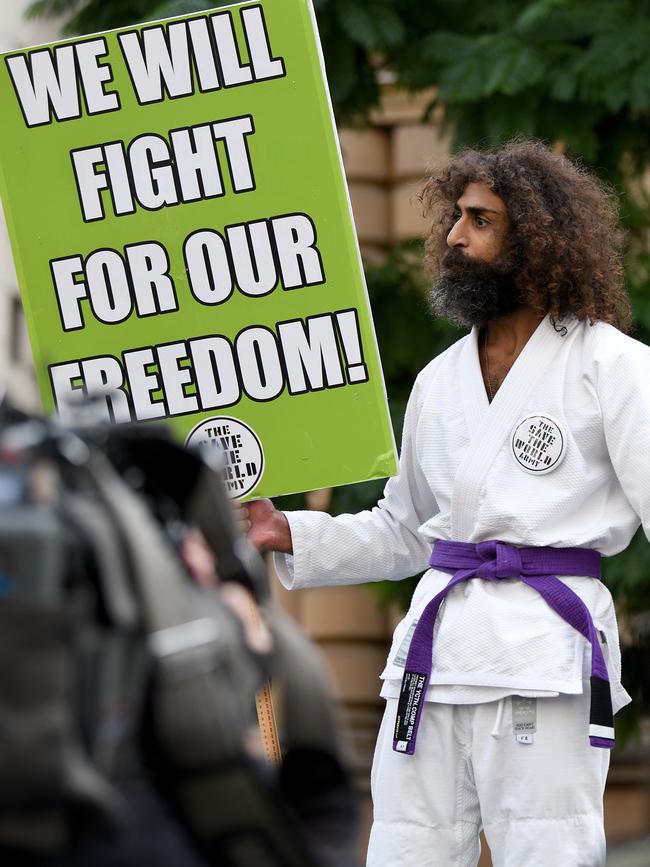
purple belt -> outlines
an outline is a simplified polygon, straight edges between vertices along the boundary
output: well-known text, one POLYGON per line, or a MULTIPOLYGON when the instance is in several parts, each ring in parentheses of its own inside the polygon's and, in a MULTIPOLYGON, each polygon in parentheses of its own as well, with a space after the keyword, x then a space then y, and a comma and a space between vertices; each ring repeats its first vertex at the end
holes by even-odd
POLYGON ((578 548, 526 547, 519 548, 499 541, 489 540, 477 544, 437 540, 429 562, 432 568, 453 575, 447 585, 427 604, 420 617, 412 637, 405 665, 394 735, 393 750, 408 754, 414 754, 423 701, 431 675, 434 625, 441 603, 454 586, 472 578, 495 581, 515 578, 538 591, 552 609, 591 643, 592 653, 589 739, 592 746, 611 749, 614 745, 613 717, 609 679, 598 636, 590 612, 577 594, 557 578, 555 574, 600 578, 600 554, 594 550, 578 548))

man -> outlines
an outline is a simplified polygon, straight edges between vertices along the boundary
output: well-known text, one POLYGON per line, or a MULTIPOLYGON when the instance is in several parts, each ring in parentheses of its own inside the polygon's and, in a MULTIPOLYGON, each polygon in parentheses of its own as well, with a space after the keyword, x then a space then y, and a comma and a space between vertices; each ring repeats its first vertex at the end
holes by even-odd
POLYGON ((417 587, 408 614, 398 626, 382 679, 387 708, 378 738, 372 776, 375 812, 368 857, 371 867, 475 867, 479 857, 479 830, 484 829, 495 867, 597 867, 605 861, 602 797, 613 738, 612 714, 630 700, 621 683, 617 625, 610 593, 599 579, 599 558, 625 549, 641 520, 650 534, 650 349, 623 334, 631 313, 622 285, 621 242, 615 200, 596 179, 565 158, 536 142, 515 142, 494 153, 465 152, 427 183, 422 198, 434 221, 425 256, 435 275, 430 298, 433 311, 473 330, 434 360, 418 375, 406 413, 399 471, 375 509, 355 515, 277 512, 267 499, 249 504, 250 539, 261 548, 274 549, 280 578, 288 588, 402 578, 430 566, 417 587))

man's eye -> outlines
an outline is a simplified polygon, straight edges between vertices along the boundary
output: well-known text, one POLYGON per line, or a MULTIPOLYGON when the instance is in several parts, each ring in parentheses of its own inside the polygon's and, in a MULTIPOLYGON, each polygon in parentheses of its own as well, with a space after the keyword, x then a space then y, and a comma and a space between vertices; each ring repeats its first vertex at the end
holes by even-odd
POLYGON ((488 221, 484 218, 480 216, 477 216, 475 220, 476 225, 480 228, 489 225, 488 221))
POLYGON ((461 217, 461 213, 459 209, 455 209, 453 212, 452 217, 453 222, 457 222, 460 218, 461 217))

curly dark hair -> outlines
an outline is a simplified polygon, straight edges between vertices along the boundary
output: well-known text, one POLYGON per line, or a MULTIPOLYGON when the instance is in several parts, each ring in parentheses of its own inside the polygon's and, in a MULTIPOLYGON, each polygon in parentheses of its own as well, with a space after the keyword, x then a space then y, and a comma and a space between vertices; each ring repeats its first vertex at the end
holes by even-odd
POLYGON ((631 320, 631 306, 624 287, 622 257, 623 235, 619 220, 617 195, 608 186, 576 163, 538 141, 515 140, 494 151, 467 150, 450 159, 444 169, 428 179, 420 195, 426 215, 433 217, 433 227, 425 247, 425 263, 432 273, 439 274, 441 258, 446 250, 446 239, 452 225, 455 204, 469 183, 484 183, 505 201, 510 221, 510 231, 506 252, 515 282, 525 303, 542 315, 548 313, 557 321, 572 313, 580 320, 608 322, 623 331, 628 331, 631 320))

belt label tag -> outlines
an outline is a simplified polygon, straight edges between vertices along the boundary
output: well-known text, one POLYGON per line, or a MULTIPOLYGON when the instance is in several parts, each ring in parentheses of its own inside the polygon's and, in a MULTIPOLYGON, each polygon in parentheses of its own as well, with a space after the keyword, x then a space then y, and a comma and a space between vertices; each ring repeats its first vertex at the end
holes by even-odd
POLYGON ((512 698, 512 710, 513 732, 518 743, 531 744, 534 742, 534 734, 537 729, 537 699, 513 695, 512 698))
POLYGON ((426 674, 418 672, 405 671, 401 687, 395 726, 393 748, 398 752, 412 753, 415 745, 411 743, 416 735, 421 702, 424 696, 427 679, 426 674))
POLYGON ((405 636, 400 645, 393 660, 393 664, 400 667, 404 667, 405 665, 411 641, 416 627, 418 623, 418 619, 415 619, 410 625, 405 636))

